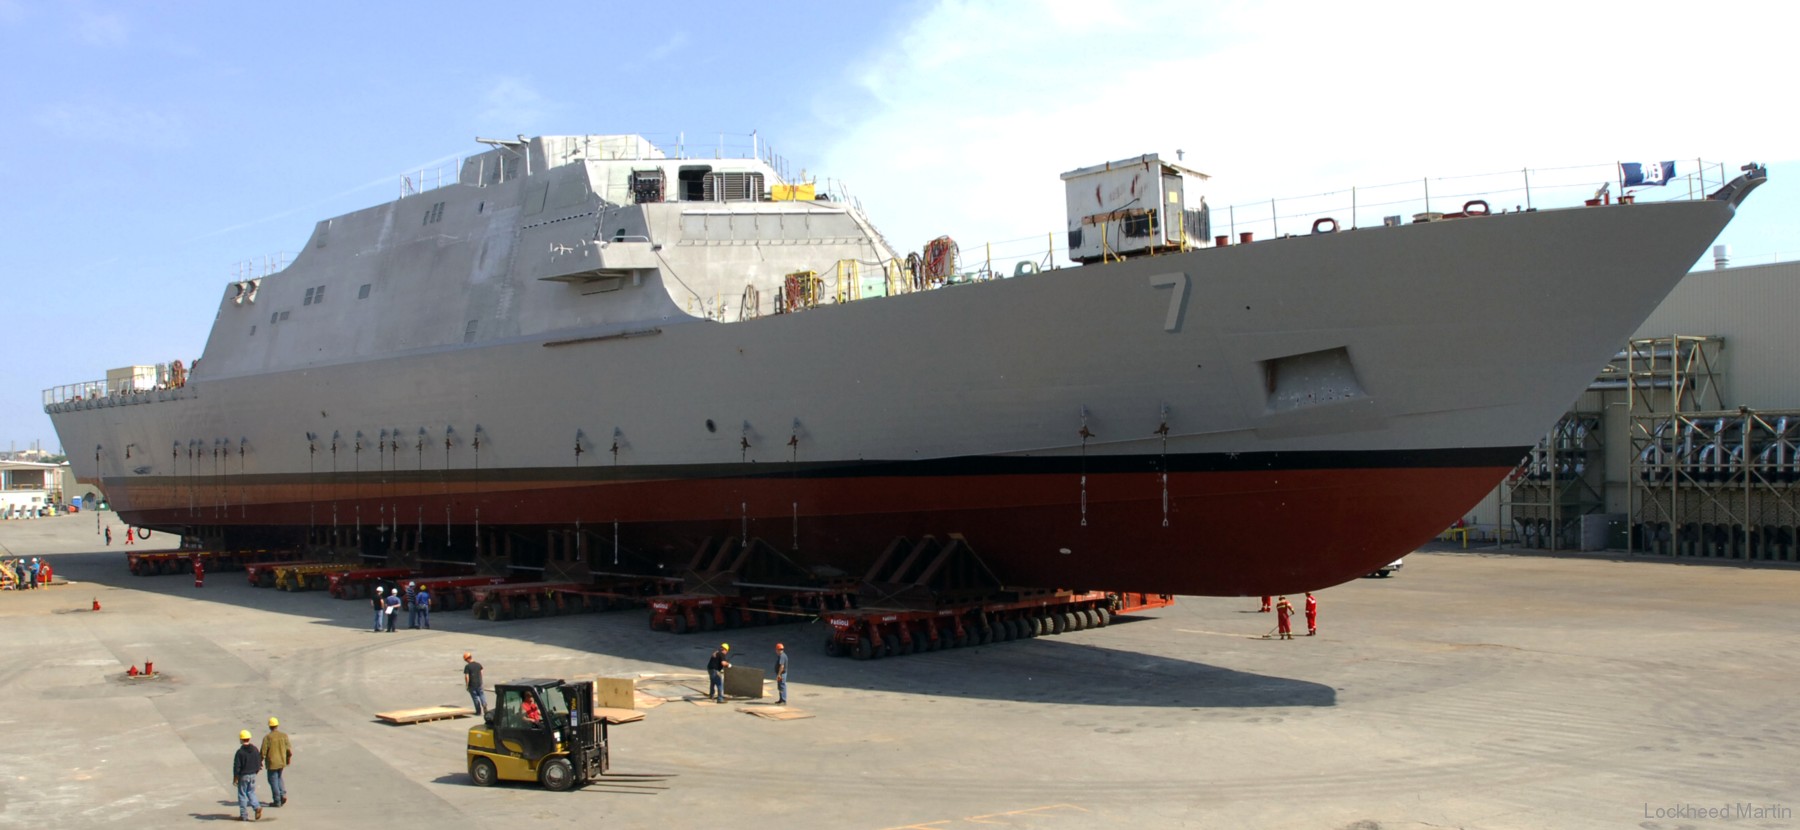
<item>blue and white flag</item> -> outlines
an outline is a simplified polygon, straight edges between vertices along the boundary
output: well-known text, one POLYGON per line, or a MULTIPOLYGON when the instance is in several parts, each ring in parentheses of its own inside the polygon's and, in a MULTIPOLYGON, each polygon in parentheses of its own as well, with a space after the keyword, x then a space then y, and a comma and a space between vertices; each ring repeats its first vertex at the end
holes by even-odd
POLYGON ((1621 182, 1624 187, 1643 186, 1662 186, 1675 177, 1675 161, 1664 161, 1653 163, 1621 163, 1621 182))

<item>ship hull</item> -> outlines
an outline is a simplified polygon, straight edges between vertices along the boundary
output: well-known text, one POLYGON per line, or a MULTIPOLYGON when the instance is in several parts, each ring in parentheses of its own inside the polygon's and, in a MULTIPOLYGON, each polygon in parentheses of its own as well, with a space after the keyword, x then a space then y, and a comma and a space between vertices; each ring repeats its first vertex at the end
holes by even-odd
MULTIPOLYGON (((452 541, 447 554, 465 559, 475 555, 472 517, 480 516, 490 547, 506 533, 529 539, 580 528, 582 551, 599 571, 623 557, 623 569, 642 566, 645 557, 679 567, 709 537, 763 538, 806 567, 860 577, 892 539, 943 535, 947 527, 967 539, 1001 579, 1011 585, 1146 590, 1182 586, 1190 593, 1243 594, 1303 591, 1355 578, 1431 537, 1502 478, 1525 447, 1443 453, 1294 454, 1289 457, 1187 458, 1107 458, 1024 464, 972 459, 924 465, 858 464, 770 471, 747 479, 703 470, 667 470, 668 477, 622 479, 605 471, 568 471, 554 480, 535 479, 533 470, 496 470, 481 478, 337 476, 335 481, 170 483, 154 498, 143 492, 132 519, 149 526, 293 527, 381 550, 390 533, 452 541)), ((524 568, 545 566, 542 550, 512 548, 513 563, 524 568)))
POLYGON ((624 330, 554 333, 289 371, 206 377, 136 402, 51 408, 80 477, 100 483, 127 522, 177 531, 232 526, 318 530, 328 509, 336 526, 414 519, 446 557, 470 549, 477 524, 531 533, 617 523, 622 544, 678 569, 700 538, 750 534, 853 576, 895 536, 960 534, 1012 584, 1254 595, 1326 587, 1387 563, 1449 524, 1488 491, 1577 395, 1731 218, 1732 204, 1693 202, 1510 214, 1263 242, 869 300, 727 325, 668 316, 624 330))

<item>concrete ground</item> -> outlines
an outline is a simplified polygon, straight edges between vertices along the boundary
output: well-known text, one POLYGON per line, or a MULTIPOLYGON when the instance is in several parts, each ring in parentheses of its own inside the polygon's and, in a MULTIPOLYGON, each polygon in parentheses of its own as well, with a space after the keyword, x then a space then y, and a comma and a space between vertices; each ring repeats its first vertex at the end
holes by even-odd
POLYGON ((375 711, 463 702, 459 653, 474 650, 493 680, 545 675, 665 673, 700 675, 716 636, 649 633, 644 610, 496 623, 440 612, 432 632, 371 633, 363 603, 247 587, 241 572, 212 573, 201 590, 186 576, 132 577, 123 566, 121 526, 105 549, 92 514, 0 524, 0 541, 13 554, 48 556, 68 585, 0 597, 0 827, 170 826, 237 818, 228 765, 241 728, 262 736, 268 715, 280 716, 295 745, 288 807, 266 810, 264 820, 320 827, 535 826, 866 828, 1301 828, 1792 827, 1800 799, 1800 613, 1800 572, 1570 557, 1416 553, 1393 579, 1365 579, 1321 592, 1321 635, 1289 642, 1261 638, 1274 624, 1250 599, 1191 598, 1102 630, 862 663, 823 655, 818 624, 735 630, 726 635, 740 664, 768 665, 777 640, 792 650, 793 703, 817 717, 782 722, 678 700, 613 731, 614 772, 669 774, 661 789, 598 788, 555 794, 530 786, 472 787, 463 766, 467 719, 394 727, 374 720, 375 711), (149 658, 165 677, 127 683, 122 671, 149 658), (1702 814, 1739 805, 1773 809, 1759 818, 1702 814))

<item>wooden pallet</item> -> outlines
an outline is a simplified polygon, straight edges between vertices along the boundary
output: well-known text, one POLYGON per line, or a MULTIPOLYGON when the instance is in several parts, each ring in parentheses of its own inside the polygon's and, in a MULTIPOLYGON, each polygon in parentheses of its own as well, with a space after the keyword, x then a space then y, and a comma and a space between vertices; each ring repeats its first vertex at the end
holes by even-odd
POLYGON ((401 725, 473 716, 475 712, 471 707, 441 706, 436 706, 376 713, 375 718, 391 724, 401 725))

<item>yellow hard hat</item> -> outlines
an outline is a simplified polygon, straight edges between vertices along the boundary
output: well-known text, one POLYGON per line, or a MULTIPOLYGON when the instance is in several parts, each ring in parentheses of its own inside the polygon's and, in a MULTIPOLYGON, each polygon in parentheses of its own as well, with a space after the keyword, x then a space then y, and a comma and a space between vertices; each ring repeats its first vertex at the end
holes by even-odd
POLYGON ((247 730, 241 730, 239 734, 239 738, 246 741, 251 739, 251 733, 247 730))
POLYGON ((268 720, 268 726, 273 727, 279 726, 279 721, 277 717, 271 716, 268 720))
POLYGON ((723 650, 729 650, 730 647, 728 643, 721 643, 720 647, 722 651, 723 650))

